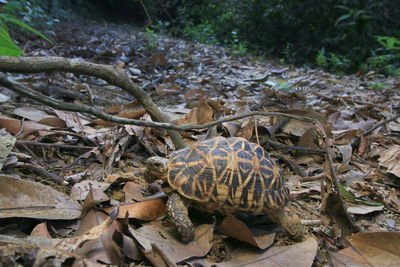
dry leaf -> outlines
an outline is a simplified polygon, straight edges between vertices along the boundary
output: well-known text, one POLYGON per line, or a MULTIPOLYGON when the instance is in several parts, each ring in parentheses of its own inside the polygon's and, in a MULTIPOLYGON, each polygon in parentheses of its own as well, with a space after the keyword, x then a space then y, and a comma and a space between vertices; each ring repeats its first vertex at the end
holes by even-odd
POLYGON ((367 214, 372 212, 379 211, 383 210, 384 206, 385 205, 364 205, 360 204, 358 205, 352 204, 347 207, 347 212, 353 214, 367 214))
MULTIPOLYGON (((158 198, 160 199, 155 199, 129 204, 124 204, 120 205, 119 210, 119 214, 118 212, 117 218, 121 219, 125 218, 127 211, 129 214, 128 218, 133 218, 146 221, 157 220, 162 218, 166 216, 166 207, 165 209, 166 202, 166 198, 158 198)), ((104 211, 108 213, 112 212, 113 208, 105 208, 104 211)))
POLYGON ((92 260, 99 261, 109 264, 118 264, 121 260, 118 248, 112 239, 112 237, 115 231, 121 231, 121 226, 119 222, 115 221, 102 212, 91 210, 83 217, 79 227, 75 233, 75 237, 70 238, 57 245, 57 248, 63 248, 92 260))
POLYGON ((71 192, 70 195, 72 199, 79 200, 84 200, 87 196, 89 193, 91 189, 96 189, 101 191, 105 191, 110 185, 110 184, 93 180, 84 180, 84 181, 74 184, 75 185, 71 188, 71 192))
POLYGON ((50 239, 52 238, 48 230, 47 226, 47 222, 43 222, 35 226, 35 227, 32 231, 30 236, 41 237, 45 238, 50 239))
POLYGON ((174 121, 175 123, 180 124, 202 124, 213 121, 213 110, 211 106, 209 105, 205 99, 201 98, 199 104, 195 107, 188 113, 181 118, 178 119, 174 121))
POLYGON ((353 248, 349 247, 339 251, 336 253, 329 251, 329 253, 332 263, 334 267, 346 267, 350 266, 365 267, 370 267, 370 266, 353 248))
POLYGON ((400 232, 367 232, 363 233, 358 233, 351 236, 345 237, 350 243, 353 248, 371 265, 376 267, 387 266, 399 266, 400 260, 400 232))
POLYGON ((212 246, 212 242, 214 225, 204 224, 196 227, 195 230, 195 239, 191 242, 187 244, 183 244, 177 239, 177 235, 175 229, 168 229, 158 228, 153 225, 147 225, 135 230, 130 227, 130 232, 139 244, 142 251, 149 261, 155 266, 170 266, 183 261, 186 259, 193 257, 203 257, 208 253, 212 246))
POLYGON ((318 244, 314 237, 310 237, 303 242, 288 246, 272 247, 264 251, 257 250, 244 247, 236 250, 232 252, 232 259, 226 262, 218 263, 217 267, 232 267, 236 266, 257 267, 263 267, 267 266, 276 267, 311 267, 317 252, 318 244))
POLYGON ((15 119, 10 118, 0 115, 0 128, 5 128, 9 133, 14 134, 18 133, 22 130, 23 133, 35 130, 51 129, 51 127, 41 124, 33 122, 27 121, 23 121, 15 119))
POLYGON ((237 219, 233 215, 228 215, 221 223, 218 227, 218 230, 222 233, 234 238, 252 245, 256 247, 261 249, 265 249, 273 244, 275 236, 275 233, 270 234, 266 234, 255 236, 247 226, 245 223, 237 219))
POLYGON ((132 182, 127 182, 124 187, 123 190, 123 191, 125 194, 125 202, 128 203, 132 202, 132 200, 138 201, 139 200, 143 200, 144 198, 141 191, 142 187, 142 186, 136 183, 132 182))
POLYGON ((48 186, 27 180, 18 179, 10 176, 6 176, 2 175, 0 178, 0 218, 19 217, 50 219, 56 219, 69 220, 78 218, 81 214, 81 207, 78 202, 70 198, 66 195, 55 190, 48 186))
POLYGON ((40 124, 51 126, 51 127, 64 128, 66 127, 66 123, 64 121, 57 117, 50 115, 49 115, 44 111, 35 107, 27 106, 26 106, 15 109, 12 113, 19 116, 36 122, 40 124))
POLYGON ((400 146, 398 145, 393 145, 388 149, 380 153, 379 164, 384 167, 387 168, 387 172, 391 173, 397 176, 398 177, 400 177, 400 163, 399 165, 400 157, 400 146))

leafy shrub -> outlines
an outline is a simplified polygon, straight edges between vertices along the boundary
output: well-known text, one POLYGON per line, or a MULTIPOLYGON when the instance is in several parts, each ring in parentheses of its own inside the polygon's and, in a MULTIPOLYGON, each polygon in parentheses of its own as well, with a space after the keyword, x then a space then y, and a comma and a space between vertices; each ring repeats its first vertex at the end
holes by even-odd
MULTIPOLYGON (((400 27, 400 10, 398 1, 384 0, 328 0, 324 1, 306 0, 229 0, 225 1, 211 0, 171 0, 164 1, 163 8, 157 5, 158 1, 150 1, 148 8, 151 14, 158 19, 170 22, 170 30, 173 34, 197 41, 222 44, 233 48, 233 51, 243 51, 271 55, 282 58, 288 63, 309 64, 313 63, 333 71, 355 72, 364 66, 370 67, 377 66, 383 61, 390 62, 395 59, 387 56, 383 58, 376 57, 383 55, 379 43, 374 41, 375 36, 398 36, 400 27), (167 11, 169 16, 164 15, 167 11)), ((384 55, 393 54, 393 51, 384 55)))
POLYGON ((18 30, 22 29, 38 35, 48 41, 51 42, 47 37, 24 22, 26 21, 32 23, 32 18, 36 15, 41 16, 44 14, 43 10, 35 9, 37 8, 31 9, 31 1, 17 1, 10 1, 1 9, 0 18, 0 54, 10 56, 18 56, 24 54, 24 53, 13 41, 10 36, 8 24, 12 23, 13 24, 18 26, 18 30), (37 14, 32 10, 39 10, 37 14))

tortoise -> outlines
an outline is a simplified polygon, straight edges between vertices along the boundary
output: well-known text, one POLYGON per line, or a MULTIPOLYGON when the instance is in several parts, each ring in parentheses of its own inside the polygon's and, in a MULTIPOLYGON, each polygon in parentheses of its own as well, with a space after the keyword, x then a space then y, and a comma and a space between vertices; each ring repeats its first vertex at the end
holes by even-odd
POLYGON ((146 179, 150 182, 159 179, 166 181, 172 189, 166 206, 168 215, 184 243, 194 240, 194 226, 188 216, 187 208, 190 204, 195 208, 209 212, 218 212, 222 214, 234 214, 245 213, 257 215, 264 214, 268 215, 270 219, 281 225, 288 235, 295 240, 302 240, 304 233, 304 229, 297 217, 289 214, 286 206, 290 199, 289 191, 284 182, 283 174, 279 167, 261 146, 239 137, 225 138, 220 137, 197 142, 189 147, 173 152, 168 159, 156 156, 147 159, 146 179))

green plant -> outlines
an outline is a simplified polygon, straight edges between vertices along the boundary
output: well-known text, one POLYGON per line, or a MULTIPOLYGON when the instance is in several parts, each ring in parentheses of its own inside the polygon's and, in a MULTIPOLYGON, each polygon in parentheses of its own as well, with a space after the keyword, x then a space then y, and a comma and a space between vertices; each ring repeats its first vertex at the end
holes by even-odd
POLYGON ((399 62, 400 56, 400 41, 397 37, 381 36, 376 36, 375 38, 377 42, 381 45, 381 47, 372 52, 372 57, 368 58, 367 63, 364 67, 366 69, 371 69, 378 70, 382 72, 386 72, 387 74, 396 75, 400 74, 400 66, 399 62))
POLYGON ((190 40, 198 42, 212 45, 216 45, 220 43, 216 39, 215 31, 213 27, 210 23, 206 22, 195 25, 192 21, 188 21, 185 26, 183 30, 183 33, 184 37, 190 40))
POLYGON ((247 53, 248 51, 248 46, 247 42, 243 41, 241 41, 236 31, 232 31, 232 45, 231 43, 232 50, 232 54, 235 55, 243 55, 247 53))
POLYGON ((145 31, 143 34, 146 39, 145 49, 148 50, 156 50, 158 47, 157 38, 158 40, 158 34, 152 29, 146 26, 145 31))
POLYGON ((326 69, 333 72, 339 73, 341 74, 343 70, 348 70, 351 66, 351 61, 345 56, 336 55, 335 53, 326 53, 324 48, 321 48, 318 53, 316 57, 316 61, 317 65, 326 69))
POLYGON ((379 89, 384 87, 387 85, 384 83, 376 83, 372 84, 372 87, 376 89, 379 89))
MULTIPOLYGON (((222 44, 231 48, 234 53, 240 53, 249 51, 255 54, 265 54, 284 59, 289 64, 293 63, 302 65, 316 63, 330 71, 341 72, 353 72, 363 68, 373 67, 368 61, 372 56, 384 56, 382 43, 370 41, 376 35, 398 36, 400 27, 398 1, 388 0, 328 0, 324 1, 306 0, 270 0, 266 1, 254 0, 243 1, 237 0, 220 1, 216 0, 189 1, 185 0, 173 0, 165 1, 165 5, 161 8, 158 1, 148 1, 152 3, 149 9, 151 15, 157 19, 170 22, 170 32, 176 35, 183 36, 191 40, 215 44, 222 44), (232 32, 236 32, 240 38, 238 42, 232 32), (321 52, 322 46, 326 52, 321 52)), ((391 40, 381 39, 388 46, 397 44, 391 40)), ((377 61, 388 60, 376 58, 377 61)), ((384 68, 377 69, 387 72, 384 68)), ((393 68, 393 64, 387 68, 393 68)))
MULTIPOLYGON (((12 23, 18 26, 23 29, 33 33, 37 35, 51 43, 53 42, 44 35, 19 19, 14 16, 22 12, 27 6, 22 5, 22 1, 9 1, 3 8, 2 13, 0 13, 0 54, 10 56, 19 56, 25 53, 15 44, 10 36, 9 32, 9 28, 6 22, 12 23)), ((30 3, 28 1, 26 4, 30 3)))

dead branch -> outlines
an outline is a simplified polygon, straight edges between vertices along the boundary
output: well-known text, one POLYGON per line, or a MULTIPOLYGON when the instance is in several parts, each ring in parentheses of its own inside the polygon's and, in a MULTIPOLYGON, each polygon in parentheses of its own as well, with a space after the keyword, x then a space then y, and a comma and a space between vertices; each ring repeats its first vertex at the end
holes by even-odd
MULTIPOLYGON (((203 124, 199 125, 195 124, 190 124, 178 125, 173 123, 159 122, 155 122, 124 118, 111 115, 91 106, 78 104, 67 103, 53 99, 35 91, 15 81, 8 79, 6 75, 0 72, 0 85, 27 97, 29 97, 39 102, 54 108, 67 111, 80 112, 93 115, 104 120, 116 123, 125 124, 129 124, 148 127, 163 128, 178 131, 190 131, 198 129, 205 129, 215 125, 221 124, 225 122, 232 121, 256 115, 263 116, 280 116, 304 121, 313 122, 313 119, 301 116, 277 112, 268 112, 256 111, 244 113, 232 116, 227 116, 221 119, 203 124)), ((1 68, 1 56, 0 58, 0 70, 1 68)))
MULTIPOLYGON (((105 80, 108 84, 116 86, 126 91, 136 98, 143 106, 147 111, 154 121, 166 123, 170 122, 169 118, 157 107, 150 96, 140 88, 133 83, 124 69, 116 66, 98 64, 87 62, 82 60, 70 59, 59 57, 18 57, 0 56, 0 71, 8 72, 25 73, 51 72, 56 71, 70 72, 87 75, 105 80)), ((176 131, 170 129, 168 132, 176 148, 179 149, 185 147, 185 144, 181 135, 176 131)), ((2 80, 7 77, 3 76, 2 80)))
POLYGON ((377 124, 370 129, 364 132, 353 140, 351 144, 353 148, 358 146, 360 143, 361 137, 366 136, 370 134, 377 129, 383 126, 388 123, 397 120, 399 117, 400 119, 400 114, 397 115, 393 117, 383 121, 377 124))
POLYGON ((61 148, 72 149, 77 150, 75 149, 84 150, 91 150, 97 147, 93 146, 87 146, 75 145, 71 145, 55 143, 46 143, 31 141, 17 140, 16 143, 18 145, 28 145, 32 146, 51 147, 56 147, 61 148))

